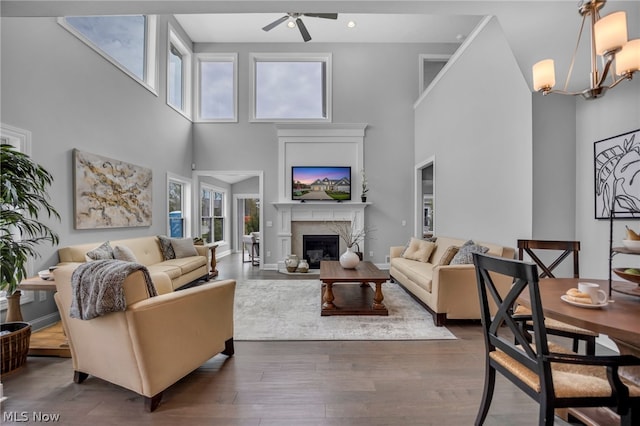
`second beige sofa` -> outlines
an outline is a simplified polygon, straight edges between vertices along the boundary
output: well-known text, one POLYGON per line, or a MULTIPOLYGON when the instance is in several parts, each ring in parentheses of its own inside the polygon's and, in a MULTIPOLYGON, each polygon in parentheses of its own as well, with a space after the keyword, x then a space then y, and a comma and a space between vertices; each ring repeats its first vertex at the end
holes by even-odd
MULTIPOLYGON (((450 264, 440 265, 441 260, 450 247, 460 247, 468 240, 456 238, 438 236, 435 242, 435 247, 427 261, 410 260, 401 256, 406 246, 395 246, 390 248, 390 273, 392 280, 398 282, 413 296, 426 306, 433 315, 435 324, 440 327, 446 324, 447 319, 480 319, 480 308, 474 264, 450 264)), ((488 254, 513 259, 516 251, 512 248, 485 242, 477 242, 475 244, 489 248, 488 254)), ((506 294, 511 284, 511 280, 507 277, 497 277, 496 281, 499 288, 506 294)))

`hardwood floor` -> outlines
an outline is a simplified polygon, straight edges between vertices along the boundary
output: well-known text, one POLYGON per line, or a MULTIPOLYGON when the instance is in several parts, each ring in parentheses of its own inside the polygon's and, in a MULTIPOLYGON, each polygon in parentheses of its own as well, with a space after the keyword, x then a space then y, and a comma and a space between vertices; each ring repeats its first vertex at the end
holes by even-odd
MULTIPOLYGON (((25 414, 32 420, 35 412, 60 415, 59 425, 226 425, 278 426, 361 425, 472 425, 481 399, 484 372, 483 343, 479 324, 460 324, 447 327, 459 338, 453 341, 384 341, 236 342, 236 354, 230 358, 218 355, 165 391, 161 406, 153 413, 144 412, 142 398, 134 393, 91 376, 81 385, 73 383, 71 359, 31 356, 23 369, 2 378, 6 400, 2 405, 4 424, 11 424, 7 416, 25 414)), ((531 425, 537 423, 538 405, 500 376, 486 425, 531 425)), ((272 271, 261 271, 247 263, 242 265, 239 255, 233 255, 218 262, 219 278, 254 279, 266 278, 287 279, 285 275, 272 271)), ((555 424, 567 424, 559 420, 555 424)))

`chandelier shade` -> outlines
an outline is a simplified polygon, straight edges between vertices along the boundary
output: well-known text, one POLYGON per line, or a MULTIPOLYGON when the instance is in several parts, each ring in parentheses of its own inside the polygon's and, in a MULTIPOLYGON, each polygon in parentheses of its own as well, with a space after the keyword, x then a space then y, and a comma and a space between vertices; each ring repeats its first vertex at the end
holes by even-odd
POLYGON ((604 95, 607 90, 614 87, 624 80, 631 80, 634 73, 640 69, 640 38, 628 41, 626 12, 622 11, 614 12, 600 18, 599 11, 605 4, 607 0, 583 0, 578 8, 582 21, 575 50, 573 54, 563 90, 554 90, 555 82, 554 60, 546 59, 538 62, 532 66, 533 80, 533 89, 544 94, 555 93, 567 95, 580 95, 586 99, 595 99, 604 95), (589 77, 590 86, 583 90, 575 92, 567 91, 583 31, 585 27, 590 27, 590 47, 591 65, 589 77), (598 69, 598 56, 602 57, 602 69, 598 69), (610 71, 611 71, 611 83, 604 84, 610 71), (616 80, 615 75, 620 76, 616 80))

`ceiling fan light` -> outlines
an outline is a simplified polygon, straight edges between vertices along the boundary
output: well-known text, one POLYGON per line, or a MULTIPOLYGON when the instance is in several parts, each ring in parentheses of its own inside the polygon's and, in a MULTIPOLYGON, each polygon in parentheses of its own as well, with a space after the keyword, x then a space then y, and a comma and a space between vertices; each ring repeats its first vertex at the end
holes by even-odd
POLYGON ((547 59, 538 62, 532 66, 533 78, 533 85, 535 91, 546 90, 551 90, 555 84, 555 76, 554 61, 551 59, 547 59))
POLYGON ((291 29, 295 28, 296 26, 295 21, 291 20, 290 19, 287 23, 287 27, 291 29))
POLYGON ((630 74, 636 71, 640 70, 640 39, 634 39, 625 44, 620 52, 617 53, 615 57, 616 74, 620 76, 630 74))
POLYGON ((595 45, 597 54, 601 55, 618 50, 627 43, 627 30, 626 13, 623 11, 618 11, 605 16, 598 20, 594 25, 595 45))

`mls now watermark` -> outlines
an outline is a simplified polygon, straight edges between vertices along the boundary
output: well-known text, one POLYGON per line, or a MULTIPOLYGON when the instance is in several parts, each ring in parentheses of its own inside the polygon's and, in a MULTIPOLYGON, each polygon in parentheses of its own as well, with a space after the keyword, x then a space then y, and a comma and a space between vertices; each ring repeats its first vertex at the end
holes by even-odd
POLYGON ((3 412, 3 422, 40 422, 44 423, 53 422, 58 422, 60 419, 60 413, 48 413, 35 411, 31 412, 24 411, 20 412, 12 411, 14 412, 3 412))

